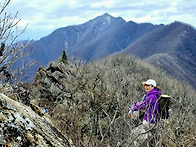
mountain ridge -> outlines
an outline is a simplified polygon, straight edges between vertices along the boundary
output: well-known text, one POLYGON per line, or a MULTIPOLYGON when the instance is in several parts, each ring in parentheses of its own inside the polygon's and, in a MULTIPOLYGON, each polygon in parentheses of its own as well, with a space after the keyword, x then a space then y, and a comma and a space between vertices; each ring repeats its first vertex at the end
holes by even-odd
POLYGON ((132 44, 123 51, 123 53, 128 53, 133 54, 156 66, 160 67, 167 71, 167 72, 175 77, 180 80, 184 80, 189 82, 193 87, 196 87, 195 81, 196 77, 196 56, 195 52, 196 38, 196 30, 195 30, 190 26, 186 24, 179 22, 175 22, 161 28, 142 38, 141 38, 132 44), (167 56, 160 56, 161 52, 163 54, 167 54, 167 56), (159 62, 157 58, 161 59, 159 62))
MULTIPOLYGON (((57 29, 49 35, 44 37, 39 40, 33 42, 33 52, 29 59, 36 59, 40 62, 32 70, 31 76, 34 76, 38 68, 41 64, 44 67, 48 66, 50 62, 57 60, 61 55, 64 49, 65 49, 69 59, 75 57, 81 60, 84 60, 88 62, 101 59, 109 55, 115 54, 128 53, 132 54, 144 60, 157 66, 162 67, 154 61, 154 54, 164 53, 168 53, 173 59, 169 61, 178 61, 177 65, 181 68, 176 69, 175 74, 180 69, 181 73, 183 73, 176 77, 184 80, 188 79, 188 83, 196 83, 194 79, 195 77, 196 69, 194 68, 195 64, 195 56, 196 36, 195 29, 189 25, 178 21, 172 23, 167 25, 162 24, 158 25, 154 25, 150 23, 141 23, 139 24, 132 21, 126 22, 123 18, 119 17, 114 17, 106 13, 82 24, 78 25, 69 26, 57 29), (188 63, 182 63, 178 57, 179 56, 188 63), (185 78, 187 75, 185 76, 186 71, 188 72, 188 78, 185 78), (191 65, 191 70, 189 65, 189 64, 191 65)), ((171 75, 173 74, 171 69, 166 69, 169 68, 166 64, 171 65, 171 63, 167 63, 161 68, 168 70, 171 75)), ((171 68, 175 70, 175 63, 171 68)), ((164 57, 165 62, 167 62, 166 58, 164 57)), ((192 84, 195 88, 196 85, 192 84)), ((172 75, 176 76, 177 74, 172 75)))

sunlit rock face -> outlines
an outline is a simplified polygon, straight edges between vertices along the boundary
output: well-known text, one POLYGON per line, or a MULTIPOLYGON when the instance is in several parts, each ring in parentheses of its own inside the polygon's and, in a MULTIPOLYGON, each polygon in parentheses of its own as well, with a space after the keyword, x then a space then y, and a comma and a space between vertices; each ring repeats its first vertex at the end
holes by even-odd
POLYGON ((22 146, 59 146, 57 147, 64 146, 70 146, 68 141, 65 136, 62 135, 51 123, 44 115, 36 114, 38 113, 34 112, 30 106, 27 106, 8 97, 4 94, 0 92, 0 145, 6 145, 11 146, 9 145, 22 146))

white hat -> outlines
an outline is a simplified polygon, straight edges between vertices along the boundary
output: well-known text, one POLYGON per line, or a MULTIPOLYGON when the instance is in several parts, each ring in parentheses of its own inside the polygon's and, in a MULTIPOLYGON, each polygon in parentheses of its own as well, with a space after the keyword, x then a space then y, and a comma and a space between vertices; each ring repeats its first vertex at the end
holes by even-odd
POLYGON ((156 87, 156 82, 152 79, 151 79, 147 80, 147 81, 142 83, 143 85, 148 84, 146 85, 151 85, 155 87, 156 87))

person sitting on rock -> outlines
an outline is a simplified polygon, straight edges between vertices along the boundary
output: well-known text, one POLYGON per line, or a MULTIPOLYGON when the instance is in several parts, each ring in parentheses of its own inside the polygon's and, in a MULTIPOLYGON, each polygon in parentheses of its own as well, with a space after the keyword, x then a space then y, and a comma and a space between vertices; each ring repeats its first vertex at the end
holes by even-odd
POLYGON ((150 79, 145 82, 143 82, 143 84, 145 88, 146 92, 142 102, 137 102, 135 106, 129 111, 129 116, 134 115, 133 112, 138 111, 145 111, 144 118, 143 124, 154 124, 159 121, 159 117, 157 116, 158 112, 158 96, 162 94, 162 93, 156 86, 156 82, 154 80, 150 79))
POLYGON ((134 145, 137 146, 139 142, 143 142, 144 140, 148 139, 151 141, 149 142, 152 146, 156 140, 157 139, 155 139, 157 135, 156 136, 155 126, 159 121, 160 119, 158 115, 158 110, 159 106, 158 101, 158 97, 163 93, 155 86, 157 86, 155 81, 152 79, 146 80, 148 81, 141 83, 144 85, 145 89, 146 92, 144 97, 143 98, 142 102, 137 102, 135 106, 129 110, 128 117, 137 118, 135 117, 139 118, 139 111, 143 111, 144 113, 142 124, 138 126, 134 126, 132 131, 130 139, 131 138, 134 140, 134 138, 137 139, 137 140, 133 141, 134 145), (141 136, 137 138, 137 137, 139 133, 144 135, 139 135, 141 136))

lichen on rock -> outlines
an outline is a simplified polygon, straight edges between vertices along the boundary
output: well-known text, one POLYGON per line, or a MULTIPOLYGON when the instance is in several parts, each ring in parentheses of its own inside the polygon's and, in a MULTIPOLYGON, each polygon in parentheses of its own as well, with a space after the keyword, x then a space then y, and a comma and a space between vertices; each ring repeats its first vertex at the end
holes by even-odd
POLYGON ((13 144, 17 146, 54 146, 58 147, 62 146, 70 146, 68 141, 66 137, 59 132, 56 128, 54 128, 50 121, 46 117, 42 116, 39 115, 32 110, 31 107, 25 105, 12 99, 11 99, 4 94, 0 92, 0 129, 0 145, 13 145, 13 144))

